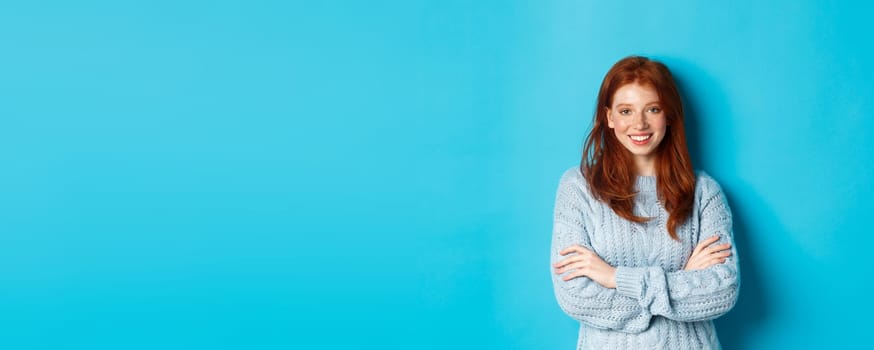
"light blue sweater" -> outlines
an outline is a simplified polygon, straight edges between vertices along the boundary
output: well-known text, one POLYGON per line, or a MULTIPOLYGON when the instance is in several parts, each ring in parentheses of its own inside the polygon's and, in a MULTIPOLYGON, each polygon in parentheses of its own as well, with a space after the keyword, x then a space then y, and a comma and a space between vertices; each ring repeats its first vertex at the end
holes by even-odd
POLYGON ((558 252, 576 243, 592 250, 610 265, 616 267, 616 289, 606 288, 586 277, 564 281, 550 269, 556 297, 562 310, 581 323, 577 349, 720 349, 719 343, 712 320, 726 313, 736 304, 739 286, 738 263, 732 235, 731 213, 720 187, 711 177, 701 171, 697 176, 693 211, 689 220, 677 228, 680 243, 670 238, 666 226, 668 214, 658 200, 656 190, 656 176, 639 176, 636 180, 637 195, 634 210, 636 215, 655 218, 646 223, 638 224, 619 217, 608 205, 593 198, 577 166, 563 173, 556 196, 551 254, 551 263, 567 258, 558 252), (732 242, 732 256, 724 262, 703 270, 683 271, 684 266, 698 242, 714 235, 720 235, 719 243, 732 242))

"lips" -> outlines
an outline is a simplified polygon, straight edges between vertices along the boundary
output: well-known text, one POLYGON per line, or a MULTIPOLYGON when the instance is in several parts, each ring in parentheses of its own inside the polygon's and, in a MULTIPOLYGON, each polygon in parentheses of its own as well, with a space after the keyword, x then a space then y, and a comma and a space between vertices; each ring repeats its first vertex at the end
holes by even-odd
POLYGON ((654 134, 647 134, 643 135, 628 135, 634 145, 645 145, 649 142, 653 135, 654 134))

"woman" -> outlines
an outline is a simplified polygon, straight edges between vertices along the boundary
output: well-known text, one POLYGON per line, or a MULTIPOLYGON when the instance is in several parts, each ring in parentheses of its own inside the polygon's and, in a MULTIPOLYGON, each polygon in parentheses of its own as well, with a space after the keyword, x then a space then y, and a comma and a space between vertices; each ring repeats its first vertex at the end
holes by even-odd
POLYGON ((643 57, 628 57, 615 64, 607 74, 600 88, 592 130, 585 143, 581 165, 567 170, 562 176, 556 197, 551 257, 555 295, 562 310, 581 323, 577 349, 720 349, 712 320, 728 312, 736 302, 739 285, 738 266, 733 242, 731 213, 720 187, 714 179, 702 172, 693 172, 684 132, 684 116, 680 96, 670 72, 664 64, 643 57))

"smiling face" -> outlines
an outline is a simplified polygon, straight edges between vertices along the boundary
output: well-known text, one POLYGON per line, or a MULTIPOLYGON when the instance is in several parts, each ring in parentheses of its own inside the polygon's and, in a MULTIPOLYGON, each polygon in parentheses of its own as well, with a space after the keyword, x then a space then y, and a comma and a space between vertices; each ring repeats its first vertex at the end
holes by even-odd
POLYGON ((615 135, 620 142, 634 157, 638 175, 654 175, 655 151, 665 136, 667 127, 667 119, 656 90, 651 85, 641 85, 636 82, 624 85, 616 90, 612 99, 612 104, 606 111, 607 115, 608 127, 613 129, 615 135))

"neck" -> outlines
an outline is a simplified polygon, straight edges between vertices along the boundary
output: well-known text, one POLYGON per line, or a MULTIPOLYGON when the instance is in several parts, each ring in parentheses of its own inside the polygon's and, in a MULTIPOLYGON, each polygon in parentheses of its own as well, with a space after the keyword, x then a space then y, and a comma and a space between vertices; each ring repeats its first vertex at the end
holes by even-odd
POLYGON ((635 174, 638 176, 655 176, 655 156, 650 156, 648 157, 635 157, 635 174))

